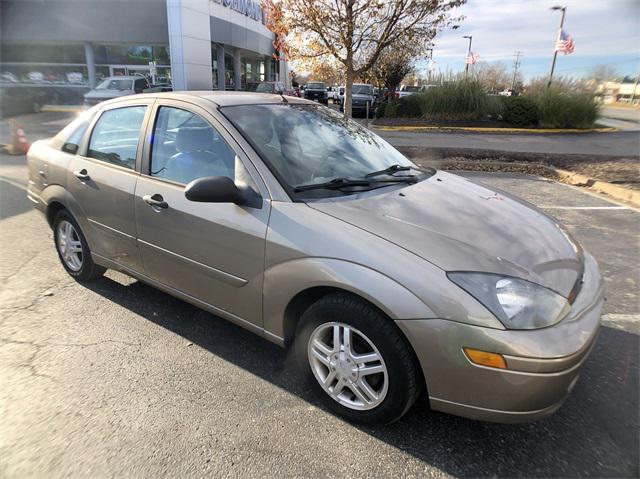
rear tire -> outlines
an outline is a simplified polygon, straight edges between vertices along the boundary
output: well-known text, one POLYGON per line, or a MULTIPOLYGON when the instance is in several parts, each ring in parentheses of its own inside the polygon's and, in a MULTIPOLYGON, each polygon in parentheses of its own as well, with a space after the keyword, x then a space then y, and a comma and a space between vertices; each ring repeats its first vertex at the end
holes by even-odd
POLYGON ((53 227, 54 239, 59 258, 63 266, 69 275, 79 282, 85 282, 100 277, 106 272, 106 268, 95 264, 92 259, 90 250, 83 234, 76 220, 66 209, 62 209, 55 216, 53 222, 53 227))
POLYGON ((335 293, 321 298, 304 312, 297 327, 295 343, 296 360, 302 376, 330 410, 352 421, 367 424, 388 424, 400 419, 413 405, 423 389, 423 379, 414 352, 406 339, 392 321, 376 308, 356 296, 346 293, 335 293))

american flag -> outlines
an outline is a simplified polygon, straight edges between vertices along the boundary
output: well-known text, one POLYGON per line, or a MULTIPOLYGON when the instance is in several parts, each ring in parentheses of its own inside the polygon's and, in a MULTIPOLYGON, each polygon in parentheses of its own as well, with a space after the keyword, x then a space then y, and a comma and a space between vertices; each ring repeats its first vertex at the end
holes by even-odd
POLYGON ((571 36, 562 29, 560 33, 560 38, 559 38, 555 48, 555 52, 563 52, 565 55, 573 53, 575 45, 573 40, 571 36))
POLYGON ((470 53, 466 58, 466 64, 470 64, 472 65, 476 63, 480 55, 474 52, 470 52, 470 53))

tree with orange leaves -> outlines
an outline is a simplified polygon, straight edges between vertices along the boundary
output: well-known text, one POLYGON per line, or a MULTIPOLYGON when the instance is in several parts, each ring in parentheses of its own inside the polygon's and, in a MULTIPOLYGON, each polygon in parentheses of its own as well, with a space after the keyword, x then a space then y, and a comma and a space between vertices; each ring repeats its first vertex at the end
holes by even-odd
POLYGON ((374 65, 382 53, 396 45, 412 43, 419 46, 429 44, 439 29, 446 27, 452 20, 450 16, 451 9, 462 5, 467 0, 262 0, 262 5, 267 14, 267 25, 276 35, 274 46, 284 59, 291 60, 324 61, 328 58, 333 58, 343 65, 346 79, 344 112, 346 117, 351 117, 351 97, 353 81, 356 76, 364 76, 374 65))

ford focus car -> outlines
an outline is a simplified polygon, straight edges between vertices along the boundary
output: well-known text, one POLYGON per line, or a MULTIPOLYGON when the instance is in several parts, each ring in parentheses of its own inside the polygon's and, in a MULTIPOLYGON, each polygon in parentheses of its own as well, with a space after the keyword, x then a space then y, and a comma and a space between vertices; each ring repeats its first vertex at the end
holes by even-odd
POLYGON ((28 153, 29 176, 28 197, 49 221, 62 265, 78 282, 97 278, 108 269, 118 270, 239 325, 283 347, 292 348, 302 375, 332 410, 349 419, 366 423, 387 423, 402 417, 421 395, 436 410, 482 420, 512 422, 540 419, 558 409, 573 387, 598 334, 604 289, 596 261, 553 218, 516 198, 444 172, 420 168, 372 132, 319 104, 291 97, 246 93, 183 92, 138 95, 107 101, 83 113, 53 138, 36 142, 28 153))

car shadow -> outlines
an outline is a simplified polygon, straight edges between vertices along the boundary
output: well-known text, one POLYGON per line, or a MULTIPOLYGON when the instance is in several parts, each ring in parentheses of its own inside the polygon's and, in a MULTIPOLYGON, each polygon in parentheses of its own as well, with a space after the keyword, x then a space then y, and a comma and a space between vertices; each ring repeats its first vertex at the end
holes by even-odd
MULTIPOLYGON (((596 346, 584 366, 580 381, 562 408, 550 418, 529 424, 496 424, 479 422, 435 412, 428 409, 426 396, 420 399, 408 414, 396 423, 382 427, 354 426, 376 438, 387 443, 448 474, 466 477, 516 477, 563 477, 583 475, 602 477, 636 476, 638 468, 638 336, 619 330, 603 327, 596 346)), ((107 276, 86 285, 92 291, 205 349, 211 353, 316 406, 322 407, 312 393, 297 379, 290 353, 264 339, 228 322, 137 281, 124 284, 107 276)))
POLYGON ((26 198, 26 189, 18 187, 5 179, 0 177, 0 221, 29 211, 33 208, 32 207, 26 198))

